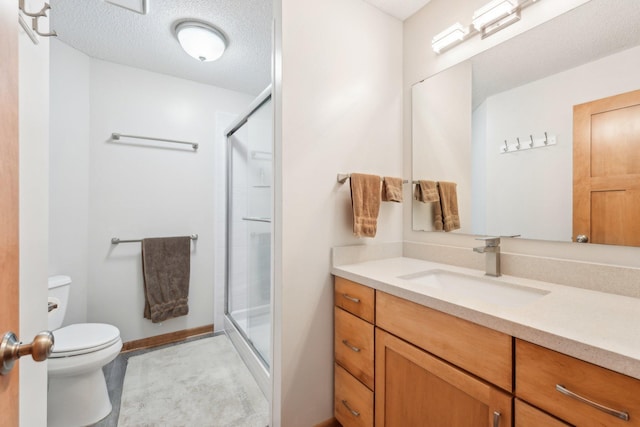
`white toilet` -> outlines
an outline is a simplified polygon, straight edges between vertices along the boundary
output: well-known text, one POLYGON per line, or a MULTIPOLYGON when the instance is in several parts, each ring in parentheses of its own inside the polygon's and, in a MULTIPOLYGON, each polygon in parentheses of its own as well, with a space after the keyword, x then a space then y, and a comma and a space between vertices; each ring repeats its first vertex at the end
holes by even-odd
POLYGON ((56 304, 58 307, 49 312, 48 325, 54 336, 54 349, 48 360, 48 427, 74 427, 85 426, 95 423, 108 415, 112 409, 102 368, 117 357, 122 347, 119 329, 112 325, 92 323, 69 325, 61 328, 68 302, 71 277, 58 275, 50 277, 48 282, 49 294, 49 305, 56 304))

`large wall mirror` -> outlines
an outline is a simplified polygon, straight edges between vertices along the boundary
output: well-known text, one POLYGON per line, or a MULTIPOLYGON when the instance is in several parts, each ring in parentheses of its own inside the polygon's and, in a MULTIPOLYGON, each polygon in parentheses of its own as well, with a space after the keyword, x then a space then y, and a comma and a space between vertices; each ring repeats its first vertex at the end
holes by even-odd
MULTIPOLYGON (((581 215, 574 207, 574 170, 582 168, 574 162, 574 106, 640 89, 640 0, 593 0, 505 42, 465 62, 415 84, 412 89, 412 180, 452 181, 457 183, 460 226, 458 233, 484 235, 519 235, 523 238, 557 241, 575 241, 574 214, 581 215)), ((603 134, 611 133, 605 169, 614 170, 615 179, 631 182, 631 187, 613 193, 594 191, 598 195, 577 205, 588 205, 595 225, 600 204, 607 203, 609 213, 598 225, 583 231, 586 236, 599 227, 606 231, 618 227, 626 212, 640 213, 640 107, 635 107, 604 125, 586 123, 590 129, 600 125, 603 134)), ((417 231, 433 231, 433 204, 413 200, 413 229, 417 231)), ((640 241, 623 237, 592 242, 640 246, 640 241)))

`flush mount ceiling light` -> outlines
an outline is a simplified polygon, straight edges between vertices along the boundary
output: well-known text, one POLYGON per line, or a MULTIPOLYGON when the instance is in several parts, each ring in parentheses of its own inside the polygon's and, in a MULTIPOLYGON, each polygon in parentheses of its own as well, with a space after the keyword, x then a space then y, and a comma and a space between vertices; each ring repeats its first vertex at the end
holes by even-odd
POLYGON ((433 37, 432 42, 432 47, 435 53, 439 53, 446 49, 450 48, 464 40, 464 39, 469 33, 469 29, 461 24, 457 23, 433 37))
POLYGON ((478 31, 482 31, 487 26, 505 18, 514 13, 518 7, 518 0, 493 0, 474 12, 472 20, 474 26, 478 31))
POLYGON ((227 41, 225 37, 219 30, 208 24, 197 21, 183 21, 174 26, 174 33, 184 51, 194 58, 202 62, 214 61, 220 58, 226 49, 227 41))

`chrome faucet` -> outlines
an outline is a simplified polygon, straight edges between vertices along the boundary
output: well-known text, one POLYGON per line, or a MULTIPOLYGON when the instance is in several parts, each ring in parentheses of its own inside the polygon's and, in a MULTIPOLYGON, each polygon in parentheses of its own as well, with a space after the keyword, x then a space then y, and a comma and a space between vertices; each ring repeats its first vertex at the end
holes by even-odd
POLYGON ((474 247, 472 251, 479 253, 486 253, 486 260, 485 275, 497 277, 501 275, 500 266, 500 237, 487 237, 485 238, 479 238, 475 240, 484 240, 486 246, 474 247))

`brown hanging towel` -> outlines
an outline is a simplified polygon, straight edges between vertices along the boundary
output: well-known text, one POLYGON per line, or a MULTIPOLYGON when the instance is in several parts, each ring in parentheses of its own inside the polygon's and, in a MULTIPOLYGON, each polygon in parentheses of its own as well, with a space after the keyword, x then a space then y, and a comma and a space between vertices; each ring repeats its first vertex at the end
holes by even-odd
POLYGON ((190 237, 148 238, 142 240, 142 260, 145 298, 144 317, 156 323, 172 318, 189 314, 188 301, 190 270, 190 237))

